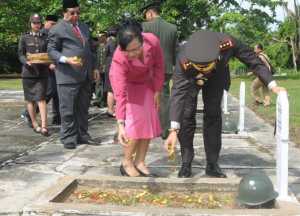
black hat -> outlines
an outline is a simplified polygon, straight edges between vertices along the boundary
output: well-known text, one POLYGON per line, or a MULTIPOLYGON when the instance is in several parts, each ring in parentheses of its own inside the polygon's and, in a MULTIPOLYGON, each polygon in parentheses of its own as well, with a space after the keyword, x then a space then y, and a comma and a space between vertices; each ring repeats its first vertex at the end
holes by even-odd
POLYGON ((33 14, 30 16, 30 20, 29 20, 31 23, 36 22, 41 22, 42 21, 41 17, 37 14, 35 14, 37 13, 33 14))
POLYGON ((68 8, 72 8, 79 7, 79 5, 77 1, 78 0, 63 0, 63 9, 66 10, 68 8))
POLYGON ((150 1, 146 2, 142 8, 140 9, 141 13, 145 14, 147 11, 153 8, 159 9, 161 4, 161 1, 157 0, 153 0, 155 1, 150 1))
POLYGON ((118 28, 117 26, 113 26, 109 28, 107 32, 108 37, 109 36, 113 36, 116 37, 117 36, 118 28))
POLYGON ((45 19, 47 21, 52 21, 57 22, 58 18, 58 16, 54 15, 47 15, 45 19))
POLYGON ((220 52, 220 47, 219 49, 220 41, 218 33, 209 31, 199 31, 194 33, 193 33, 188 40, 186 44, 185 52, 186 54, 186 58, 190 61, 197 64, 204 64, 202 65, 208 64, 218 59, 220 52))

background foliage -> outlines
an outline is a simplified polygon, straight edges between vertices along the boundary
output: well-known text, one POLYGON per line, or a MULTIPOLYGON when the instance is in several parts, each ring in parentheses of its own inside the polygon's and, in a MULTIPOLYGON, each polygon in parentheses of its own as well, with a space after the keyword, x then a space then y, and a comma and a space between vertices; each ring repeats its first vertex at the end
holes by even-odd
MULTIPOLYGON (((163 1, 162 16, 168 21, 178 26, 178 36, 180 40, 184 40, 194 31, 201 29, 209 29, 229 33, 245 42, 250 46, 260 41, 266 47, 266 51, 270 56, 274 65, 284 68, 293 68, 297 70, 299 53, 296 49, 293 54, 292 46, 298 43, 299 39, 297 13, 289 12, 289 16, 282 23, 278 23, 274 18, 275 10, 276 6, 284 7, 283 1, 259 0, 167 0, 163 1), (239 2, 243 2, 242 6, 239 2)), ((21 33, 28 30, 28 18, 34 12, 40 13, 43 16, 50 14, 56 14, 61 15, 61 0, 0 0, 0 73, 11 73, 20 71, 20 66, 18 62, 16 50, 18 41, 21 33)), ((96 36, 98 32, 116 24, 122 17, 126 13, 139 19, 142 20, 140 9, 145 3, 141 0, 79 0, 81 7, 81 19, 88 23, 93 31, 93 35, 96 36)), ((232 62, 232 71, 244 67, 237 62, 232 62)))

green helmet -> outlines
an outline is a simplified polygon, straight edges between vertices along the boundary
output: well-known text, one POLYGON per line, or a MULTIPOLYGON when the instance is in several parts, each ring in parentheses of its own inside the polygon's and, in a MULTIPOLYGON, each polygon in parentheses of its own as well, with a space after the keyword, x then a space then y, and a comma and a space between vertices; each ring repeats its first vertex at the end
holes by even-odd
POLYGON ((270 179, 265 173, 261 172, 253 172, 243 177, 239 184, 238 193, 237 199, 239 203, 246 205, 251 206, 261 205, 266 203, 277 198, 278 194, 278 193, 274 191, 273 185, 270 179))

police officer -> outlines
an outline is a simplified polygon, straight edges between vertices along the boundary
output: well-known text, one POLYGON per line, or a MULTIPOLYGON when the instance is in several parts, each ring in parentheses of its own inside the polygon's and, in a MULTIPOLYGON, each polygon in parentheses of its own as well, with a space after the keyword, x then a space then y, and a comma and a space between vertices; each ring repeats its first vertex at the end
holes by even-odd
MULTIPOLYGON (((57 91, 55 73, 55 65, 50 63, 49 67, 50 71, 48 79, 47 91, 46 96, 46 101, 47 105, 48 103, 52 98, 52 114, 53 112, 52 124, 59 125, 60 123, 59 102, 57 91)), ((39 32, 43 37, 47 38, 49 30, 55 25, 58 19, 58 16, 54 15, 47 15, 45 19, 44 26, 39 32)), ((32 127, 32 125, 29 113, 27 109, 23 111, 21 115, 24 117, 27 122, 29 127, 32 127)), ((36 111, 38 114, 39 110, 38 107, 37 107, 36 111)))
POLYGON ((228 85, 230 81, 229 70, 226 70, 227 64, 231 57, 235 57, 245 64, 260 77, 260 79, 275 93, 286 90, 277 85, 267 68, 251 49, 231 36, 222 33, 207 31, 199 31, 192 34, 188 41, 180 49, 177 59, 175 72, 173 76, 173 87, 171 92, 170 111, 171 126, 168 138, 165 143, 165 148, 169 148, 174 151, 174 147, 178 137, 181 149, 182 165, 177 177, 190 177, 192 173, 191 166, 194 156, 193 142, 196 125, 195 114, 196 116, 197 101, 199 90, 202 89, 202 98, 204 103, 203 130, 204 144, 206 156, 206 175, 214 177, 226 177, 218 165, 219 154, 221 149, 221 132, 222 126, 221 103, 223 91, 228 85))
POLYGON ((161 96, 160 113, 159 111, 161 125, 163 130, 162 134, 162 138, 166 139, 168 135, 168 128, 170 123, 169 116, 169 111, 170 87, 170 82, 174 69, 176 59, 177 41, 177 27, 174 25, 166 21, 160 16, 161 8, 161 1, 151 0, 141 9, 146 20, 143 24, 143 31, 152 33, 156 35, 160 40, 160 44, 162 48, 164 57, 165 69, 165 78, 164 85, 161 96))
POLYGON ((30 21, 31 31, 27 32, 21 36, 18 47, 18 51, 19 59, 23 66, 22 69, 22 78, 24 93, 24 97, 27 102, 27 109, 29 113, 30 117, 30 121, 35 132, 41 133, 42 135, 47 136, 49 135, 47 127, 47 113, 45 97, 46 96, 47 84, 49 69, 47 64, 33 64, 31 61, 27 60, 27 55, 34 53, 45 53, 47 50, 47 35, 40 32, 41 24, 41 18, 38 14, 34 14, 30 16, 30 21), (42 124, 42 128, 40 128, 37 122, 36 117, 35 108, 35 104, 37 104, 40 111, 42 124))
MULTIPOLYGON (((53 114, 51 123, 55 125, 60 125, 61 121, 60 117, 59 104, 59 100, 57 90, 56 78, 55 73, 55 66, 56 65, 52 64, 50 66, 50 71, 48 81, 48 86, 46 98, 47 105, 52 98, 52 114, 53 114)), ((42 32, 47 35, 48 35, 50 29, 56 24, 58 20, 58 16, 50 14, 51 15, 47 15, 45 19, 44 28, 40 31, 42 32)))

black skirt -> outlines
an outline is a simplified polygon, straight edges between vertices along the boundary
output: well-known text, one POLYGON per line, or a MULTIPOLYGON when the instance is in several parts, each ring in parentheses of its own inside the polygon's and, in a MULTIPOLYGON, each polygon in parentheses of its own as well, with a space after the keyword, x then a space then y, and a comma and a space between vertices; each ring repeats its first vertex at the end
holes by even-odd
POLYGON ((47 88, 48 81, 47 78, 23 78, 22 80, 24 93, 24 97, 26 101, 32 101, 36 102, 38 101, 45 100, 46 96, 47 88))

